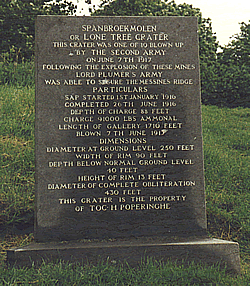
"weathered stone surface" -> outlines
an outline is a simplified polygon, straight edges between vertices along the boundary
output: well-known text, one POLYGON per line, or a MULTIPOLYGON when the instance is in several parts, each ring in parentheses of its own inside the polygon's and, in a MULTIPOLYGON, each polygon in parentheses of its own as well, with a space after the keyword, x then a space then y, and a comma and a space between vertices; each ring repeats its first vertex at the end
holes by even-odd
POLYGON ((24 247, 8 251, 8 261, 10 265, 23 266, 32 265, 34 260, 37 266, 43 261, 55 261, 62 259, 65 261, 96 264, 101 260, 116 263, 126 261, 132 266, 136 266, 140 264, 141 260, 150 257, 159 260, 165 261, 169 260, 174 261, 180 264, 186 264, 193 261, 197 263, 204 263, 208 265, 216 264, 220 263, 222 268, 227 266, 227 271, 233 273, 240 273, 239 247, 237 243, 216 239, 191 239, 187 241, 175 241, 171 243, 161 238, 156 239, 132 239, 124 241, 84 242, 45 243, 32 244, 24 247))
POLYGON ((158 236, 189 235, 205 232, 206 226, 201 126, 199 69, 197 29, 197 21, 195 17, 48 17, 40 16, 37 21, 37 41, 36 144, 37 204, 35 237, 38 242, 87 238, 105 238, 158 236))

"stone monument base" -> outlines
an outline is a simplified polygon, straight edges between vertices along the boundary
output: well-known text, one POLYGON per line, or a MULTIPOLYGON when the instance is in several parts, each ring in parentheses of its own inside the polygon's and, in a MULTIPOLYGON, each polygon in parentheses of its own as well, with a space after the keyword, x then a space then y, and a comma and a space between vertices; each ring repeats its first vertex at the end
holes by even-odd
POLYGON ((202 239, 180 240, 171 242, 167 241, 162 238, 158 238, 142 239, 95 241, 65 242, 35 243, 22 247, 11 249, 7 251, 7 263, 12 266, 30 266, 33 264, 37 265, 43 261, 56 261, 60 259, 71 262, 88 263, 96 264, 101 260, 106 261, 107 259, 112 263, 127 261, 132 266, 136 266, 145 258, 149 257, 163 261, 171 260, 183 264, 193 261, 197 263, 202 263, 209 265, 220 263, 221 267, 227 266, 227 271, 233 273, 240 274, 240 266, 239 247, 238 243, 223 240, 207 238, 202 239))

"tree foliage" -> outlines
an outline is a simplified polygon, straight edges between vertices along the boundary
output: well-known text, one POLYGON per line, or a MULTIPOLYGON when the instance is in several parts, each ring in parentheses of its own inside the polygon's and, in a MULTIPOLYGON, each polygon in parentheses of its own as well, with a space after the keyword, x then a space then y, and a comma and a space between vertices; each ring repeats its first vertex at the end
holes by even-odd
POLYGON ((241 31, 239 34, 234 35, 228 45, 222 48, 222 52, 218 53, 217 59, 213 65, 207 68, 207 74, 211 75, 207 79, 207 83, 204 87, 203 92, 203 102, 208 103, 232 107, 237 106, 241 106, 250 107, 250 90, 249 86, 250 78, 250 23, 248 24, 242 22, 240 27, 241 31))
POLYGON ((216 37, 212 30, 212 26, 211 19, 206 19, 202 18, 202 14, 199 8, 195 8, 191 5, 186 3, 177 5, 174 1, 162 0, 103 0, 98 8, 91 12, 93 16, 103 15, 110 16, 196 16, 198 19, 199 36, 200 48, 200 58, 202 63, 204 62, 208 63, 216 59, 216 55, 218 44, 216 37))
POLYGON ((245 22, 240 23, 241 27, 240 28, 241 32, 238 34, 234 35, 228 45, 224 48, 223 47, 223 52, 221 55, 221 60, 229 62, 234 64, 235 65, 245 66, 249 68, 250 66, 250 20, 248 24, 244 23, 245 22))
POLYGON ((92 11, 93 16, 105 15, 108 16, 195 16, 198 18, 199 40, 199 50, 201 73, 202 99, 203 103, 210 104, 215 104, 221 106, 239 106, 237 105, 249 106, 250 102, 250 92, 249 88, 250 76, 250 40, 249 35, 250 28, 249 24, 241 23, 241 33, 234 36, 229 44, 225 47, 221 53, 217 53, 219 45, 215 35, 212 30, 212 23, 210 18, 204 19, 200 10, 188 4, 181 4, 177 5, 174 1, 162 0, 103 0, 98 8, 92 11))
POLYGON ((11 49, 16 51, 16 55, 21 54, 26 58, 30 58, 33 53, 34 42, 35 32, 35 19, 37 15, 59 15, 64 14, 69 15, 74 13, 76 8, 71 1, 65 0, 56 0, 53 2, 46 0, 1 0, 0 5, 0 36, 1 40, 0 45, 0 49, 1 53, 5 53, 10 51, 11 49))

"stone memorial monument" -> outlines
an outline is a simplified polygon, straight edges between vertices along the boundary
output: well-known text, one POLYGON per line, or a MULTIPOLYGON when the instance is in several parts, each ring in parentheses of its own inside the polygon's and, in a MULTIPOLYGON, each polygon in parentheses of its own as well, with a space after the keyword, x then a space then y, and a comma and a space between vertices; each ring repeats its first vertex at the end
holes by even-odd
POLYGON ((60 259, 75 261, 87 261, 95 263, 101 259, 127 261, 132 265, 140 262, 143 257, 149 256, 164 260, 168 259, 227 264, 229 270, 240 272, 239 248, 237 243, 208 238, 205 205, 202 139, 197 21, 196 17, 92 17, 38 16, 36 24, 36 186, 35 243, 25 247, 8 250, 8 260, 10 264, 28 265, 33 261, 60 259))

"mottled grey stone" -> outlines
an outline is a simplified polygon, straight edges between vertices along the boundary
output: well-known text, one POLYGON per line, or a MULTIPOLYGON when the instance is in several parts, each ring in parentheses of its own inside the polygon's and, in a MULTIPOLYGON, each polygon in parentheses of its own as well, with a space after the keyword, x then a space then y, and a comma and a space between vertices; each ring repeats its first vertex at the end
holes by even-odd
POLYGON ((151 258, 166 262, 170 260, 179 264, 187 264, 191 262, 200 263, 210 265, 219 264, 221 268, 227 267, 227 271, 236 274, 240 273, 240 268, 239 247, 237 243, 216 239, 208 239, 210 238, 201 239, 193 238, 187 241, 175 241, 171 243, 161 238, 156 239, 136 239, 112 241, 92 242, 85 242, 41 243, 33 244, 20 248, 13 249, 8 251, 8 263, 13 266, 31 266, 34 262, 37 266, 43 261, 57 261, 60 259, 74 263, 74 262, 97 264, 100 260, 112 263, 128 262, 132 266, 138 266, 144 259, 151 258))
POLYGON ((204 232, 206 227, 201 122, 197 22, 196 17, 48 17, 40 16, 37 21, 37 42, 36 143, 36 192, 37 204, 35 238, 38 242, 68 240, 87 238, 117 238, 161 235, 166 236, 180 235, 188 236, 204 232), (74 122, 68 125, 69 118, 90 118, 94 121, 80 123, 74 122), (97 32, 98 25, 106 25, 103 29, 117 29, 121 32, 97 32), (120 195, 106 195, 105 191, 118 191, 120 195), (76 66, 74 70, 65 70, 64 64, 76 66), (72 152, 72 147, 85 148, 82 152, 72 152), (145 32, 122 31, 134 27, 145 32), (53 85, 45 84, 45 79, 54 80, 53 85), (109 97, 109 99, 94 99, 96 95, 109 97), (81 198, 89 198, 91 203, 82 203, 81 198), (75 101, 84 107, 64 107, 68 105, 75 106, 75 101), (90 48, 71 48, 83 45, 89 44, 90 48), (64 162, 74 162, 72 167, 64 166, 64 162), (137 96, 143 97, 147 96, 152 99, 137 100, 137 96), (90 155, 92 159, 75 159, 79 155, 85 158, 90 155), (97 37, 104 38, 103 33, 106 40, 88 40, 97 37), (97 151, 86 151, 93 145, 97 151), (68 85, 69 79, 75 80, 72 86, 68 85), (95 85, 88 84, 88 80, 95 80, 95 85), (97 124, 102 124, 100 130, 95 128, 97 124), (99 177, 94 181, 90 181, 94 175, 99 177), (81 188, 72 188, 77 182, 81 188), (94 132, 97 136, 88 136, 90 132, 94 132), (99 203, 100 198, 109 202, 99 203), (112 147, 122 151, 110 151, 112 147), (119 81, 114 83, 107 83, 112 80, 119 81), (67 151, 51 152, 62 149, 67 151), (79 167, 82 161, 85 166, 79 167), (114 172, 107 170, 115 168, 114 172), (102 42, 103 48, 98 47, 102 42))

